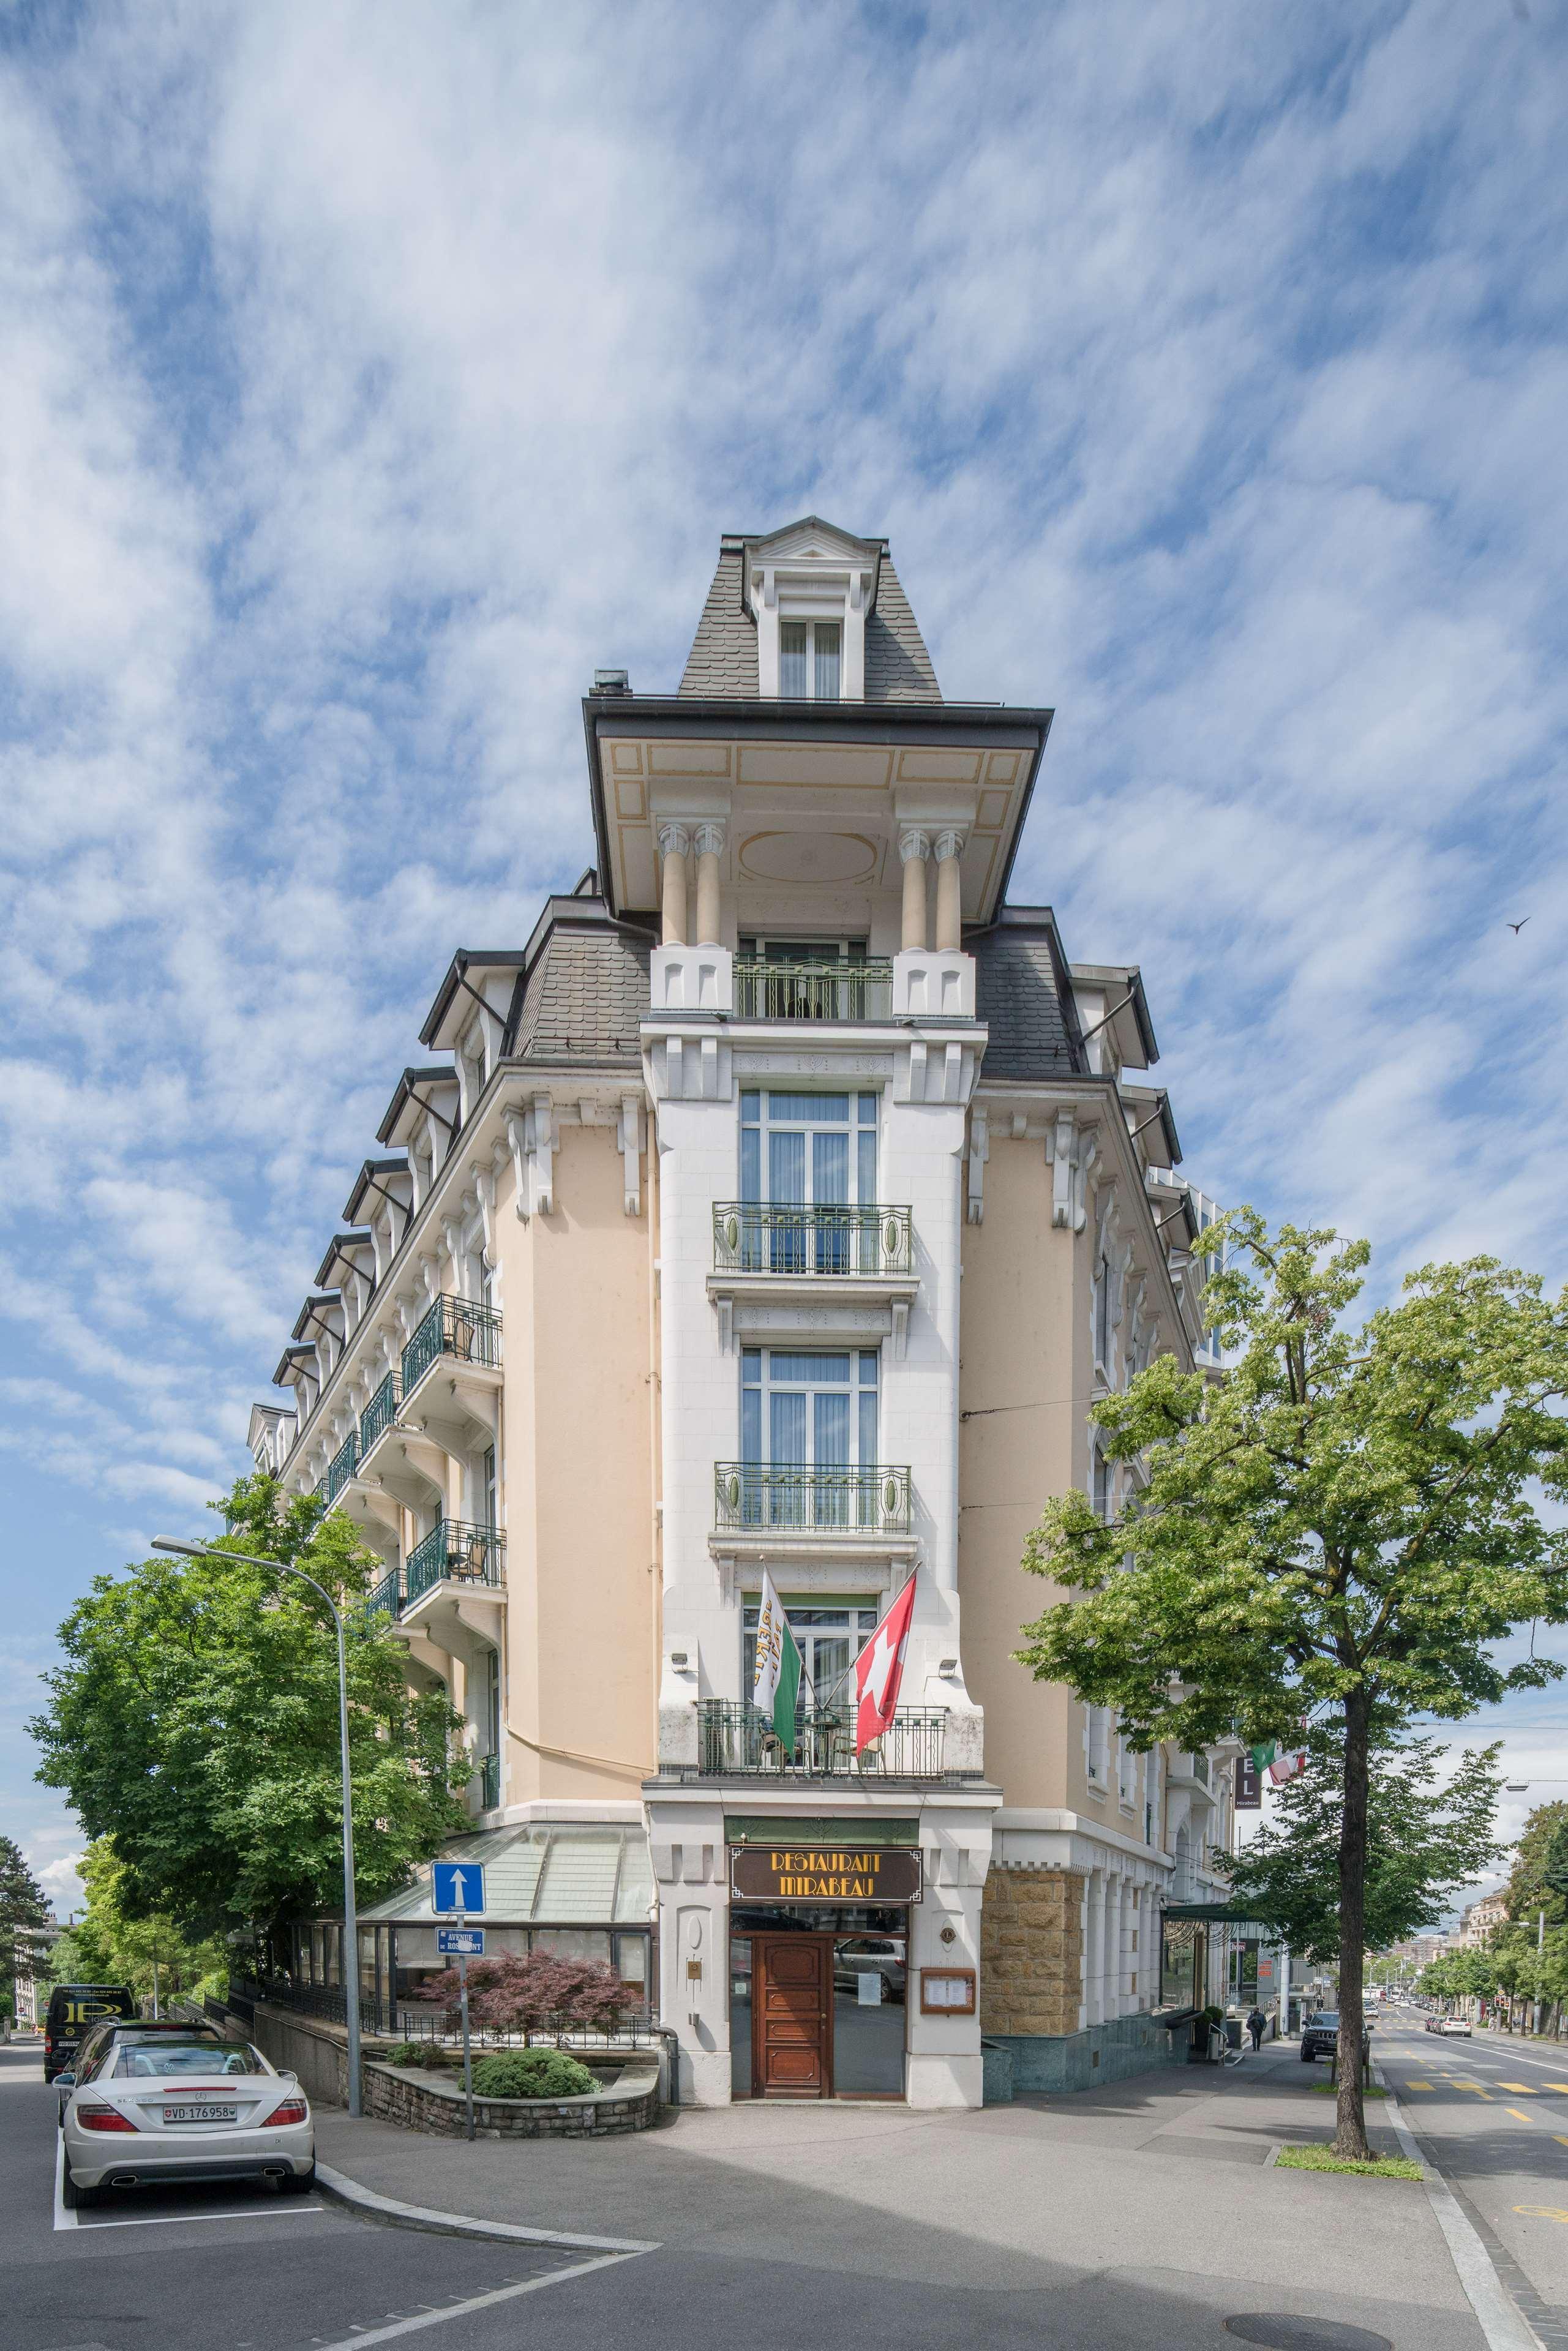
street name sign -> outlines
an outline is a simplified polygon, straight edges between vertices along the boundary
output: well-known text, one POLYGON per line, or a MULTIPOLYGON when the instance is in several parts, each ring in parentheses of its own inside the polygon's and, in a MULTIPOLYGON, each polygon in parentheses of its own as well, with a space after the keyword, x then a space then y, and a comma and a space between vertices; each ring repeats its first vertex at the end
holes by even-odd
POLYGON ((484 1956, 485 1945, 484 1930, 478 1928, 442 1927, 436 1928, 437 1953, 442 1956, 476 1958, 484 1956))

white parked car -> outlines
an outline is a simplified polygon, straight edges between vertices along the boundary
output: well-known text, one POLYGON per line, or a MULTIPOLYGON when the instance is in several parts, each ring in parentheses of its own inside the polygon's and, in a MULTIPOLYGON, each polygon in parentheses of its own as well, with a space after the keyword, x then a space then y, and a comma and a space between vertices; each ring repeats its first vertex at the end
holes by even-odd
POLYGON ((1472 2037, 1472 2026, 1469 2020, 1456 2016, 1441 2018, 1437 2028, 1440 2034, 1447 2036, 1472 2037))
POLYGON ((73 2207, 97 2202, 106 2189, 173 2182, 241 2179, 271 2179, 280 2190, 308 2191, 315 2177, 314 2132, 308 2105, 292 2073, 281 2073, 253 2045, 122 2030, 85 2053, 88 2074, 71 2084, 62 2114, 64 2201, 73 2207))

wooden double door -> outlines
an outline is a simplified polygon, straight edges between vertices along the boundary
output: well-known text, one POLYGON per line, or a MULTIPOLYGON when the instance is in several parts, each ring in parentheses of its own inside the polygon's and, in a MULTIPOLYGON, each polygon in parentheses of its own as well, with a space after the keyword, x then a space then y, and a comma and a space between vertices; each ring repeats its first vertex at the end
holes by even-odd
POLYGON ((752 1937, 752 2069, 754 2095, 827 2098, 832 2095, 833 1981, 833 1940, 831 1936, 804 1933, 752 1937))

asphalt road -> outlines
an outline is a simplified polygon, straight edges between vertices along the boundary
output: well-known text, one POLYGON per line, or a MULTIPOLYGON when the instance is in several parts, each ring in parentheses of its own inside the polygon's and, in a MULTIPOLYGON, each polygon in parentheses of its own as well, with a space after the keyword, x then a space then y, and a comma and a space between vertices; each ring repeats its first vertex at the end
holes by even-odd
POLYGON ((57 2092, 44 2085, 39 2044, 0 2049, 0 2339, 3 2351, 322 2351, 378 2339, 388 2325, 447 2308, 453 2314, 408 2338, 443 2351, 509 2351, 546 2332, 542 2304, 581 2290, 603 2272, 572 2275, 583 2256, 472 2242, 380 2226, 353 2217, 321 2197, 285 2197, 250 2185, 130 2196, 78 2215, 66 2213, 57 2195, 57 2092), (466 2312, 460 2305, 497 2293, 505 2297, 466 2312))
POLYGON ((1380 2022, 1372 2039, 1375 2056, 1426 2153, 1469 2206, 1483 2234, 1518 2270, 1508 2281, 1517 2290, 1522 2276, 1527 2314, 1546 2340, 1568 2344, 1568 2043, 1555 2057, 1542 2044, 1484 2032, 1467 2041, 1425 2032, 1419 2021, 1395 2014, 1380 2022))

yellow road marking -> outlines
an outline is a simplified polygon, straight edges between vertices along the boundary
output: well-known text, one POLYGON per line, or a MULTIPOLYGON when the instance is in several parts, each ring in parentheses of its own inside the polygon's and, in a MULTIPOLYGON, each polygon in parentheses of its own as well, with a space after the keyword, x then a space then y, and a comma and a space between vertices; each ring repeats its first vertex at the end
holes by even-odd
POLYGON ((1527 2122, 1531 2120, 1530 2116, 1522 2110, 1511 2107, 1504 2110, 1517 2118, 1527 2122))
POLYGON ((1557 2143, 1568 2146, 1568 2137, 1559 2134, 1552 2134, 1553 2137, 1557 2143))
POLYGON ((1423 2080, 1408 2080, 1405 2085, 1406 2089, 1430 2092, 1434 2086, 1430 2082, 1423 2080))
POLYGON ((1491 2094, 1476 2083, 1461 2082, 1455 2085, 1461 2089, 1472 2091, 1479 2097, 1490 2102, 1491 2094))
POLYGON ((1521 2205, 1512 2208, 1515 2212, 1530 2217, 1540 2217, 1562 2223, 1568 2223, 1568 2211, 1548 2207, 1521 2205))
POLYGON ((1568 2093, 1568 2083, 1548 2082, 1542 2085, 1547 2090, 1562 2093, 1568 2093))
POLYGON ((1497 2086, 1502 2089, 1518 2094, 1533 2094, 1537 2085, 1521 2084, 1517 2082, 1499 2081, 1497 2086))

